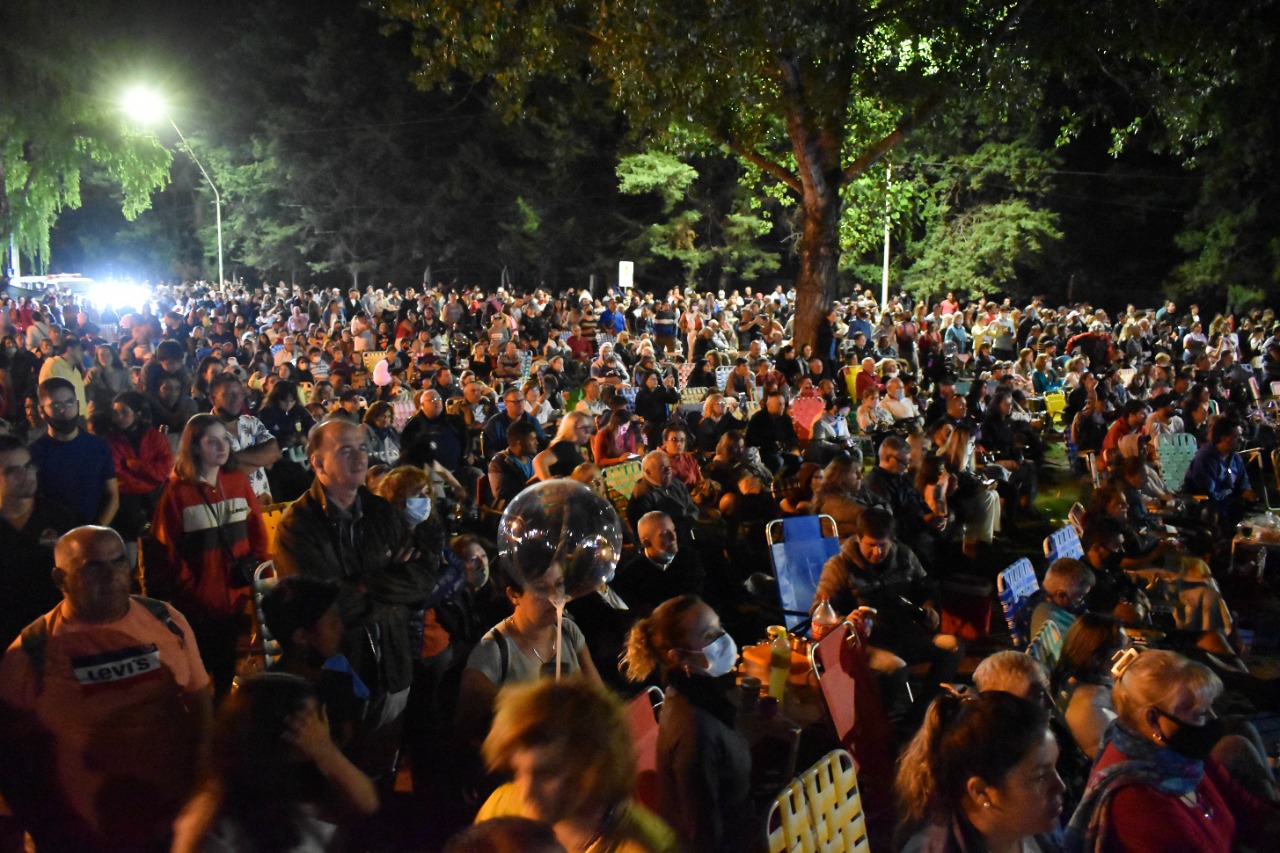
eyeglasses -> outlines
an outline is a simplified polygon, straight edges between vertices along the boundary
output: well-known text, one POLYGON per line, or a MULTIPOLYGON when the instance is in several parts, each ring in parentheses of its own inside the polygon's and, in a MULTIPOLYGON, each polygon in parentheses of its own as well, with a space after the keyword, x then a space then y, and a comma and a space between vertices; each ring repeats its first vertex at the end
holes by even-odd
POLYGON ((74 399, 57 401, 50 399, 45 402, 45 407, 50 410, 57 411, 69 411, 78 408, 78 400, 74 399))

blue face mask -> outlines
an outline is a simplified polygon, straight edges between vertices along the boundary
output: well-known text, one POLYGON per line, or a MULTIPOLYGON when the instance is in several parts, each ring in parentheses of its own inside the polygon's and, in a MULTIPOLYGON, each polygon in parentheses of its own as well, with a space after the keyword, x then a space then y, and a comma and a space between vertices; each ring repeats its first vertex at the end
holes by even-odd
POLYGON ((404 511, 407 521, 411 526, 415 526, 423 521, 430 514, 431 506, 431 500, 429 497, 421 496, 406 499, 404 507, 404 511))

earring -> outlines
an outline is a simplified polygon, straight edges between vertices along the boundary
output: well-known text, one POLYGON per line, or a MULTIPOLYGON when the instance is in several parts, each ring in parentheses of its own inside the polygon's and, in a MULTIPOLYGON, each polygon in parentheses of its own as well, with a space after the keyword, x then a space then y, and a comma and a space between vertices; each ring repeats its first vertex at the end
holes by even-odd
POLYGON ((984 808, 991 808, 993 804, 989 801, 984 801, 982 805, 983 805, 984 808))

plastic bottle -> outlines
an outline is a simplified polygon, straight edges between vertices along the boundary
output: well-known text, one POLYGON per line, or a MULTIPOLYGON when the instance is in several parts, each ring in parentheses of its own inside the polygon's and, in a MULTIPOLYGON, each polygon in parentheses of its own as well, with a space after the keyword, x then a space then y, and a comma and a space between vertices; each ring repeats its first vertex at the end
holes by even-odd
POLYGON ((811 635, 814 642, 819 641, 841 624, 840 618, 828 598, 824 596, 814 611, 811 620, 811 635))
POLYGON ((770 626, 768 632, 771 638, 768 689, 768 696, 782 702, 790 674, 791 650, 788 634, 785 626, 770 626))

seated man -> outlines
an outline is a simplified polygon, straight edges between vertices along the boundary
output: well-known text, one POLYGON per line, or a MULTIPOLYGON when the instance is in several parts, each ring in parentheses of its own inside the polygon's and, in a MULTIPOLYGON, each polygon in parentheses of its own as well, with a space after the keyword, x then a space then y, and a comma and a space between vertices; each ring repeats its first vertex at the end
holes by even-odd
POLYGON ((499 509, 505 506, 523 490, 533 476, 533 458, 538 451, 537 433, 533 424, 520 420, 507 430, 507 448, 494 456, 488 466, 489 485, 493 499, 493 508, 499 509))
POLYGON ((881 675, 889 676, 893 698, 885 704, 900 716, 905 712, 905 664, 927 662, 931 665, 926 678, 926 694, 919 707, 923 710, 940 683, 953 680, 962 656, 960 642, 955 636, 937 633, 941 620, 937 606, 939 586, 928 576, 913 552, 895 538, 894 516, 882 507, 870 507, 859 516, 854 535, 844 542, 839 553, 827 561, 820 576, 811 613, 825 598, 838 612, 857 622, 872 619, 870 666, 881 675))
POLYGON ((1258 496, 1252 489, 1243 459, 1237 451, 1241 433, 1240 423, 1228 418, 1222 418, 1211 423, 1209 441, 1199 449, 1188 468, 1184 482, 1184 490, 1193 494, 1207 495, 1210 504, 1217 512, 1224 531, 1229 531, 1243 519, 1247 504, 1258 500, 1258 496))
POLYGON ((621 565, 611 586, 629 607, 631 620, 644 617, 665 600, 686 594, 703 595, 704 575, 696 550, 691 547, 681 548, 674 523, 670 516, 660 511, 651 511, 642 516, 636 524, 637 534, 642 550, 621 565))
POLYGON ((861 486, 861 491, 870 499, 888 506, 904 532, 902 537, 925 563, 931 563, 935 545, 935 533, 946 520, 936 517, 916 485, 908 470, 909 450, 906 442, 898 435, 888 435, 881 443, 878 454, 878 465, 869 471, 861 486))
POLYGON ((526 411, 524 395, 518 387, 511 386, 507 389, 503 396, 504 410, 495 414, 487 420, 483 430, 483 448, 486 457, 491 458, 508 445, 507 432, 515 423, 527 423, 533 427, 538 445, 546 445, 546 434, 534 417, 526 411))
POLYGON ((129 595, 131 568, 121 536, 107 527, 83 526, 66 533, 56 544, 53 580, 62 593, 62 601, 23 631, 0 662, 0 791, 20 823, 42 851, 152 851, 169 849, 170 825, 192 789, 197 752, 206 735, 212 711, 212 688, 189 625, 182 615, 165 603, 129 595))
POLYGON ((745 436, 746 446, 758 448, 762 463, 775 475, 783 471, 790 473, 797 471, 800 465, 799 444, 793 422, 786 411, 786 397, 782 391, 775 389, 766 396, 764 408, 752 415, 748 422, 745 436))
POLYGON ((905 394, 905 384, 901 378, 895 376, 886 383, 885 394, 878 405, 892 416, 895 424, 902 424, 906 422, 917 421, 921 418, 921 413, 913 400, 905 394))
POLYGON ((686 530, 699 519, 699 511, 684 483, 674 478, 670 457, 664 451, 652 451, 645 456, 642 463, 642 479, 635 484, 627 509, 628 520, 635 526, 644 514, 654 511, 664 512, 686 530))
POLYGON ((1031 614, 1029 637, 1037 637, 1045 623, 1051 621, 1056 624, 1064 637, 1081 613, 1085 612, 1087 598, 1095 583, 1095 575, 1088 565, 1074 558, 1065 557, 1055 560, 1047 569, 1042 585, 1044 597, 1031 614))

